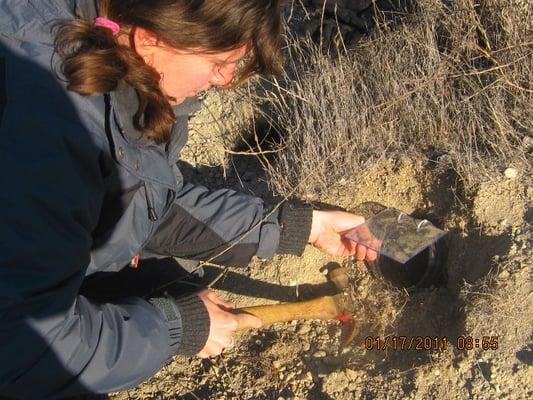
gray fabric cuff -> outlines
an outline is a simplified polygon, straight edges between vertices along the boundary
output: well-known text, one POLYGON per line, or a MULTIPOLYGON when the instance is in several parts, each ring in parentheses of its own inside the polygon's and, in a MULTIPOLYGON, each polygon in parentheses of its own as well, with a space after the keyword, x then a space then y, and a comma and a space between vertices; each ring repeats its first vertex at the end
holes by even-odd
POLYGON ((166 318, 169 334, 169 359, 176 354, 187 356, 195 356, 205 345, 209 335, 210 321, 208 312, 202 300, 195 294, 178 298, 164 297, 160 297, 149 299, 150 303, 160 310, 166 318))
POLYGON ((281 229, 280 240, 279 246, 277 252, 283 254, 291 254, 301 256, 309 239, 312 223, 313 209, 311 206, 302 204, 286 202, 280 206, 279 217, 279 221, 281 229))

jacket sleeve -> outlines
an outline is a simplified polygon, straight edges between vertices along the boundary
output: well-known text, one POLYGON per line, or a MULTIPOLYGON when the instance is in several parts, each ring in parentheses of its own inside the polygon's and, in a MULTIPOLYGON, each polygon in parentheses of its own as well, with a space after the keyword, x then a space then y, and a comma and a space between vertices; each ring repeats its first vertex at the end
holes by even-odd
MULTIPOLYGON (((87 393, 107 393, 136 385, 154 374, 173 355, 172 341, 180 341, 181 320, 174 321, 174 336, 170 337, 166 319, 160 310, 141 298, 127 298, 114 303, 100 304, 78 294, 89 261, 92 242, 91 233, 97 224, 103 196, 103 185, 99 167, 100 150, 82 124, 76 120, 76 113, 66 98, 57 101, 51 97, 45 101, 55 102, 53 110, 61 110, 65 116, 55 116, 43 110, 43 104, 18 103, 8 94, 0 128, 0 171, 1 176, 0 213, 0 397, 19 398, 60 398, 87 393)), ((40 103, 46 99, 36 96, 40 103)))
POLYGON ((185 184, 164 220, 159 226, 145 249, 152 253, 189 259, 204 260, 227 265, 246 265, 254 255, 263 258, 270 258, 275 252, 301 255, 308 239, 311 227, 312 211, 310 207, 300 206, 289 202, 268 206, 261 199, 228 189, 212 191, 200 185, 185 184))

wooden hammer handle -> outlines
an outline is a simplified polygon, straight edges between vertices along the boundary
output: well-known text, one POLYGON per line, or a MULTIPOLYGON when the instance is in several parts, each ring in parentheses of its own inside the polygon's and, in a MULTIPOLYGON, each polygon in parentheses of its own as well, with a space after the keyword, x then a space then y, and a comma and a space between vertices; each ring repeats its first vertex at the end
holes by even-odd
MULTIPOLYGON (((296 320, 304 320, 313 319, 328 320, 333 319, 343 313, 342 305, 343 303, 339 294, 334 296, 325 296, 307 301, 290 303, 284 303, 272 305, 265 305, 248 307, 235 309, 233 313, 245 313, 253 315, 259 318, 262 322, 262 326, 266 326, 278 322, 286 322, 296 320)), ((245 323, 241 323, 236 330, 243 330, 252 328, 245 323)))

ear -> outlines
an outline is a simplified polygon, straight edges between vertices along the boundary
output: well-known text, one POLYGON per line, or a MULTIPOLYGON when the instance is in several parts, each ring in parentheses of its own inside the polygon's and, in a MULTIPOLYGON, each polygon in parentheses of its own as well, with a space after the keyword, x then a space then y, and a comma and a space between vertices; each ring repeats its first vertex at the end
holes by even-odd
POLYGON ((135 27, 132 32, 133 36, 132 38, 135 51, 144 59, 147 64, 151 65, 153 60, 153 55, 159 43, 159 39, 156 34, 150 31, 140 27, 135 27))

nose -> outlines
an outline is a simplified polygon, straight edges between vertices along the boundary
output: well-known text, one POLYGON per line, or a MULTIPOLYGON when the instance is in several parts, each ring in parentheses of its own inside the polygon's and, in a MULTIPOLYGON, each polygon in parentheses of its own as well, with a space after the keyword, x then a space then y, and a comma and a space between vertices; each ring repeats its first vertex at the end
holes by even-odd
POLYGON ((213 75, 212 80, 212 84, 218 86, 225 86, 229 84, 233 79, 235 75, 236 71, 236 65, 230 64, 231 65, 222 66, 215 69, 213 75))

